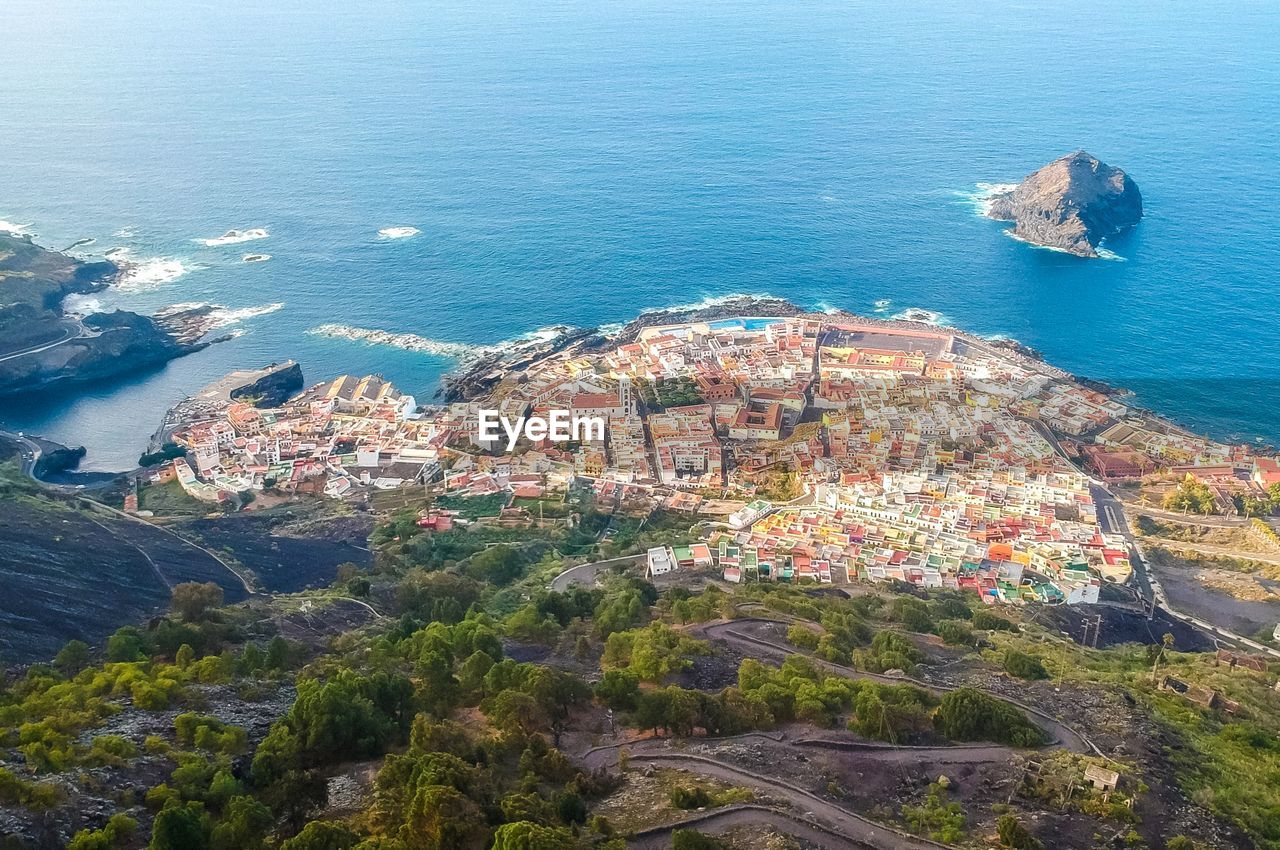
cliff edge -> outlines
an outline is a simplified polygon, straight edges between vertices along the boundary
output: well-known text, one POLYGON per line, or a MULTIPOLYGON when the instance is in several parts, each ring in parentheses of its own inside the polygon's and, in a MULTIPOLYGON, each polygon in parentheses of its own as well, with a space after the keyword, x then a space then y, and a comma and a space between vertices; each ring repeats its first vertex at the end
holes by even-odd
POLYGON ((1107 165, 1083 150, 1078 150, 1052 162, 1029 175, 1013 190, 994 195, 988 202, 987 215, 994 219, 1014 222, 1013 234, 1018 238, 1037 245, 1063 250, 1084 257, 1098 257, 1098 245, 1106 238, 1137 223, 1143 215, 1141 194, 1135 182, 1121 169, 1107 165))
POLYGON ((98 292, 110 285, 121 270, 113 263, 104 261, 89 263, 37 245, 29 238, 0 233, 0 398, 62 385, 94 381, 152 367, 204 347, 207 343, 180 337, 181 322, 193 318, 182 312, 161 323, 150 317, 126 311, 99 313, 81 319, 64 313, 61 304, 66 295, 98 292))

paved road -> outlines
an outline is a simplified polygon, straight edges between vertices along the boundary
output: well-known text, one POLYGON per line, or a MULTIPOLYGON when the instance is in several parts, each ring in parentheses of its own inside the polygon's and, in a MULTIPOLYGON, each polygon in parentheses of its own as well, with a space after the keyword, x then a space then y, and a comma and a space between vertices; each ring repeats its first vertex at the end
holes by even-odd
POLYGON ((642 554, 620 557, 573 567, 566 570, 555 577, 548 585, 549 589, 562 593, 568 590, 574 584, 592 587, 599 573, 610 570, 617 565, 632 565, 643 561, 646 556, 642 554))
POLYGON ((64 324, 62 338, 52 342, 44 343, 21 350, 0 355, 0 362, 2 362, 45 351, 77 339, 100 336, 102 332, 90 330, 77 321, 73 323, 64 324))
POLYGON ((0 430, 0 439, 13 443, 18 447, 20 466, 23 474, 34 479, 35 475, 35 468, 42 454, 42 450, 38 444, 24 436, 8 431, 0 430))
POLYGON ((1128 502, 1122 502, 1126 508, 1137 514, 1145 514, 1157 519, 1161 519, 1187 525, 1196 525, 1220 528, 1232 528, 1241 527, 1251 522, 1247 518, 1236 516, 1208 516, 1170 511, 1151 506, 1144 506, 1128 502))
POLYGON ((1141 594, 1148 603, 1159 607, 1175 618, 1201 628, 1213 638, 1267 654, 1275 658, 1280 658, 1280 650, 1273 649, 1221 626, 1179 611, 1172 607, 1157 577, 1150 568, 1143 554, 1140 541, 1130 531, 1124 512, 1125 506, 1120 500, 1095 481, 1092 487, 1095 502, 1099 507, 1100 518, 1105 515, 1111 516, 1120 524, 1117 533, 1123 534, 1129 543, 1135 579, 1141 594))

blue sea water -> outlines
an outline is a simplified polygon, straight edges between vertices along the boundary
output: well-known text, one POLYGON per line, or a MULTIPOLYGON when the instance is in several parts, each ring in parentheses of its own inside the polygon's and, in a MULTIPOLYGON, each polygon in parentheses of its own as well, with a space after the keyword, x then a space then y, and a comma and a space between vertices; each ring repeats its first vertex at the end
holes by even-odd
POLYGON ((126 245, 135 259, 178 259, 189 271, 149 290, 112 295, 109 302, 140 311, 196 300, 240 308, 283 302, 281 310, 241 322, 242 336, 144 375, 39 399, 0 402, 0 422, 89 447, 89 468, 128 467, 167 406, 230 369, 296 357, 310 379, 373 370, 425 398, 449 360, 306 334, 330 321, 465 343, 494 343, 550 324, 622 322, 640 310, 744 291, 871 313, 876 301, 931 310, 969 331, 1017 337, 1068 370, 1134 388, 1140 402, 1214 435, 1280 442, 1280 133, 1280 8, 1268 0, 1173 2, 878 0, 437 0, 421 2, 9 0, 0 31, 0 219, 30 224, 41 242, 58 248, 91 236, 90 253, 126 245), (973 212, 975 183, 1011 181, 1077 146, 1127 170, 1142 188, 1148 217, 1109 247, 1123 260, 1084 260, 1019 244, 973 212), (269 229, 265 240, 212 249, 192 241, 251 226, 269 229), (379 228, 417 226, 416 238, 379 240, 379 228), (246 252, 271 254, 265 263, 241 263, 246 252))

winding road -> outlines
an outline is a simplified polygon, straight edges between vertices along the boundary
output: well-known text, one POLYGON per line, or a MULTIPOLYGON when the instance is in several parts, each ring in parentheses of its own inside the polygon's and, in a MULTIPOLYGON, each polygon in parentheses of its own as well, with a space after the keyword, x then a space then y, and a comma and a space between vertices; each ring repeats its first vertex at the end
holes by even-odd
POLYGON ((580 565, 567 569, 552 579, 548 586, 550 590, 562 593, 566 592, 572 585, 580 585, 590 587, 594 584, 596 578, 601 572, 609 570, 618 565, 629 565, 643 562, 646 557, 644 554, 626 556, 580 565))
MULTIPOLYGON (((776 656, 802 655, 829 672, 854 680, 861 679, 874 681, 884 684, 912 684, 938 696, 956 689, 941 686, 905 676, 892 676, 856 670, 833 662, 826 661, 796 647, 776 642, 745 631, 743 627, 752 624, 775 624, 782 621, 759 618, 744 618, 713 623, 702 630, 707 639, 722 640, 750 655, 752 650, 764 649, 776 656)), ((1020 708, 1053 739, 1049 746, 1057 745, 1075 752, 1101 754, 1097 746, 1082 733, 1065 723, 1036 708, 998 694, 990 695, 1020 708)))
MULTIPOLYGON (((873 821, 805 789, 774 776, 767 776, 706 755, 672 751, 670 739, 645 739, 639 741, 593 748, 582 756, 583 764, 592 769, 617 763, 617 750, 625 746, 629 751, 630 765, 675 768, 740 786, 750 787, 772 798, 783 800, 805 814, 801 817, 772 810, 783 820, 771 822, 793 835, 797 827, 807 833, 804 837, 832 850, 848 848, 876 848, 892 850, 936 850, 947 846, 873 821)), ((734 825, 720 820, 732 810, 724 810, 713 817, 701 817, 640 832, 629 845, 635 847, 663 847, 668 845, 651 843, 677 829, 691 825, 724 827, 734 825)), ((738 822, 756 824, 761 820, 752 809, 752 815, 738 822)))

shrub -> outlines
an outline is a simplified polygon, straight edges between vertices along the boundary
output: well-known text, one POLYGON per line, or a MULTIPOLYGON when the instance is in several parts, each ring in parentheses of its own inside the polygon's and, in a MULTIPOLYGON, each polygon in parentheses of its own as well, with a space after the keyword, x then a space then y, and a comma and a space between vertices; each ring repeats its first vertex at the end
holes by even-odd
POLYGON ((982 740, 1022 747, 1034 747, 1046 743, 1046 734, 1026 718, 1021 711, 1008 703, 973 688, 959 688, 943 697, 935 717, 935 724, 939 732, 952 741, 967 741, 982 740))
POLYGON ((974 629, 989 631, 1015 631, 1016 627, 1014 623, 987 610, 981 610, 973 614, 972 625, 974 629))
POLYGON ((1030 680, 1038 680, 1050 678, 1048 672, 1038 657, 1014 649, 1010 649, 1005 652, 1004 663, 1004 670, 1011 675, 1020 678, 1030 680))
POLYGON ((710 805, 712 801, 711 795, 704 789, 700 787, 688 787, 678 786, 669 791, 670 802, 679 809, 688 810, 704 808, 710 805))
MULTIPOLYGON (((1029 832, 1014 815, 1006 814, 999 817, 997 821, 997 831, 999 839, 1002 845, 1013 850, 1041 850, 1043 845, 1029 833, 1029 832)), ((1169 850, 1173 850, 1173 845, 1170 841, 1169 850)))
POLYGON ((796 623, 787 630, 786 639, 792 644, 799 647, 810 650, 817 650, 820 639, 820 635, 801 624, 796 623))

